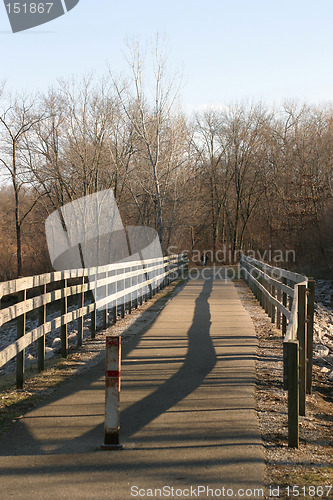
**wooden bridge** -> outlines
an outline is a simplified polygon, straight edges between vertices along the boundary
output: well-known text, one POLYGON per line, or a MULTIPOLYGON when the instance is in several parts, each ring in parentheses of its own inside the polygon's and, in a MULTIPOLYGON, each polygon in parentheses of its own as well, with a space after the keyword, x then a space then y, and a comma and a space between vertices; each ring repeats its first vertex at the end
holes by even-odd
MULTIPOLYGON (((252 321, 242 305, 232 281, 226 276, 213 280, 215 272, 205 269, 205 279, 187 280, 151 326, 124 346, 122 363, 121 430, 122 452, 107 452, 99 450, 103 439, 104 405, 104 359, 59 389, 48 402, 20 419, 0 441, 2 484, 10 496, 17 498, 38 498, 38 492, 45 491, 46 484, 51 498, 103 498, 127 499, 151 485, 159 491, 168 485, 184 492, 191 488, 206 487, 216 493, 224 489, 235 496, 255 491, 258 498, 263 497, 265 469, 263 447, 257 420, 254 393, 257 340, 252 321)), ((8 302, 1 311, 1 322, 16 320, 19 338, 0 353, 2 365, 16 350, 18 383, 23 383, 22 356, 29 341, 37 341, 41 358, 38 363, 39 369, 43 369, 42 354, 46 334, 54 326, 61 327, 62 353, 66 355, 66 324, 76 319, 79 325, 87 313, 91 318, 91 334, 95 343, 96 309, 103 304, 104 326, 131 311, 181 274, 188 264, 182 255, 155 262, 132 263, 116 268, 103 268, 51 274, 1 284, 1 298, 8 298, 19 295, 22 300, 14 304, 8 302), (40 325, 30 333, 23 330, 26 316, 37 308, 40 325), (54 301, 60 303, 59 316, 49 321, 45 308, 54 301), (69 297, 73 297, 72 308, 69 312, 69 297), (89 293, 97 290, 94 302, 89 293), (54 289, 57 282, 62 288, 54 289)), ((312 281, 284 270, 278 277, 276 270, 257 261, 244 258, 240 264, 243 275, 271 317, 285 332, 285 343, 302 346, 302 324, 310 325, 306 330, 308 340, 311 335, 312 281), (306 294, 304 303, 302 296, 304 285, 306 294)), ((299 401, 299 389, 294 386, 294 359, 287 349, 288 383, 291 396, 299 401)), ((288 410, 291 418, 289 444, 297 447, 298 439, 294 405, 288 410)), ((78 343, 82 343, 82 322, 78 329, 78 343)), ((305 365, 305 373, 309 377, 309 364, 305 365)), ((296 369, 304 373, 304 365, 296 369)))

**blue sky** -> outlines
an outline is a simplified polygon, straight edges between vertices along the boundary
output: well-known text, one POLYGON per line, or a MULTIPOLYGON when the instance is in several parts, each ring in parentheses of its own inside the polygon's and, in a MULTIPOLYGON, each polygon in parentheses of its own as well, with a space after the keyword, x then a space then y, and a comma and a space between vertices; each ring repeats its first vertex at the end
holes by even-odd
POLYGON ((297 98, 310 103, 333 102, 333 0, 327 0, 207 0, 203 1, 193 0, 80 0, 78 6, 64 16, 40 27, 12 35, 4 6, 0 3, 0 50, 1 80, 6 79, 11 90, 42 90, 53 84, 58 77, 65 78, 73 74, 80 75, 92 70, 99 74, 105 73, 108 64, 115 73, 126 71, 123 52, 126 38, 139 37, 143 43, 152 39, 157 32, 167 37, 170 68, 183 68, 182 101, 186 110, 192 111, 207 105, 221 106, 240 100, 262 100, 271 104, 278 104, 285 99, 297 98))

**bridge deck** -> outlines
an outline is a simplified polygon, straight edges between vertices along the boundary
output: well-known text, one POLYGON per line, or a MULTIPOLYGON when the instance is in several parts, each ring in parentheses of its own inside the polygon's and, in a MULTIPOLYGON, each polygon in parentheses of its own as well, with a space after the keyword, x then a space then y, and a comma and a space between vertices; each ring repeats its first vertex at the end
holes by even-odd
MULTIPOLYGON (((121 416, 123 451, 102 451, 98 449, 103 439, 104 388, 102 375, 105 369, 102 362, 58 390, 47 404, 31 412, 14 425, 0 442, 1 458, 2 487, 8 498, 40 498, 83 499, 111 499, 119 500, 131 498, 131 485, 145 489, 169 486, 179 490, 200 485, 214 489, 233 488, 235 497, 239 488, 263 488, 265 471, 263 449, 255 409, 254 395, 256 340, 253 325, 248 314, 242 306, 235 288, 230 280, 191 280, 164 309, 149 329, 125 349, 122 371, 121 416)), ((201 494, 201 498, 213 497, 209 492, 201 494)))

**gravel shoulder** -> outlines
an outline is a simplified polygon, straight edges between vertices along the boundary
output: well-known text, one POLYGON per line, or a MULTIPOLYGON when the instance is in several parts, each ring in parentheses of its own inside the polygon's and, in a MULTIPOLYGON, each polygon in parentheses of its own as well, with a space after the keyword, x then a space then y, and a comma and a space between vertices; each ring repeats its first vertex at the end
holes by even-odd
MULTIPOLYGON (((235 283, 244 307, 249 313, 253 321, 259 342, 258 355, 256 366, 257 376, 256 390, 257 408, 260 427, 265 448, 267 472, 267 485, 278 486, 286 493, 286 487, 299 486, 300 498, 319 498, 316 493, 321 493, 319 487, 333 485, 333 456, 332 452, 333 438, 333 391, 332 382, 329 378, 330 369, 322 370, 330 365, 321 357, 314 357, 313 376, 313 390, 311 395, 307 395, 306 411, 307 415, 300 418, 300 445, 298 449, 288 448, 287 443, 288 430, 287 425, 287 394, 282 385, 283 367, 283 356, 281 331, 275 327, 250 290, 242 280, 235 283), (310 485, 315 487, 316 496, 314 496, 310 485)), ((329 488, 324 489, 323 498, 333 498, 333 486, 329 493, 329 488)), ((320 346, 322 336, 318 335, 317 340, 320 346)))

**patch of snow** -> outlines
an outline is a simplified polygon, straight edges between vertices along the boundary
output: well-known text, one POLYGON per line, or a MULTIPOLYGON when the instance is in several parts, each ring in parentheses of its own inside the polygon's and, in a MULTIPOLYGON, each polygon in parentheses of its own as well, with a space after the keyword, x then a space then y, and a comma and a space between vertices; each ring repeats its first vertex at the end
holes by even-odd
MULTIPOLYGON (((60 333, 61 329, 58 328, 51 331, 46 337, 45 342, 46 346, 45 351, 45 359, 50 359, 60 350, 61 342, 60 333)), ((0 327, 0 351, 16 341, 17 336, 16 323, 15 320, 0 327)), ((68 345, 71 346, 76 345, 78 332, 77 321, 74 321, 68 324, 68 345)), ((25 349, 25 359, 31 363, 37 361, 37 342, 36 342, 25 349)), ((0 368, 0 374, 7 374, 15 371, 16 361, 17 360, 13 359, 4 366, 0 368)), ((90 337, 90 314, 84 318, 83 339, 90 337)), ((27 333, 38 326, 38 320, 28 316, 26 320, 26 333, 27 333)), ((60 311, 56 310, 47 314, 47 321, 53 320, 60 316, 60 311)), ((97 315, 97 326, 102 325, 102 315, 98 310, 97 315)), ((68 306, 68 312, 75 310, 76 306, 68 306)))
POLYGON ((45 359, 48 360, 46 359, 51 359, 54 355, 54 350, 52 348, 48 347, 46 347, 45 350, 45 359))
POLYGON ((333 380, 333 309, 332 305, 333 289, 333 280, 317 280, 316 285, 314 323, 314 358, 316 359, 325 365, 321 371, 326 374, 329 380, 333 380))
POLYGON ((328 355, 329 353, 329 348, 328 348, 321 344, 319 344, 315 346, 314 351, 314 356, 319 356, 324 357, 328 355))

